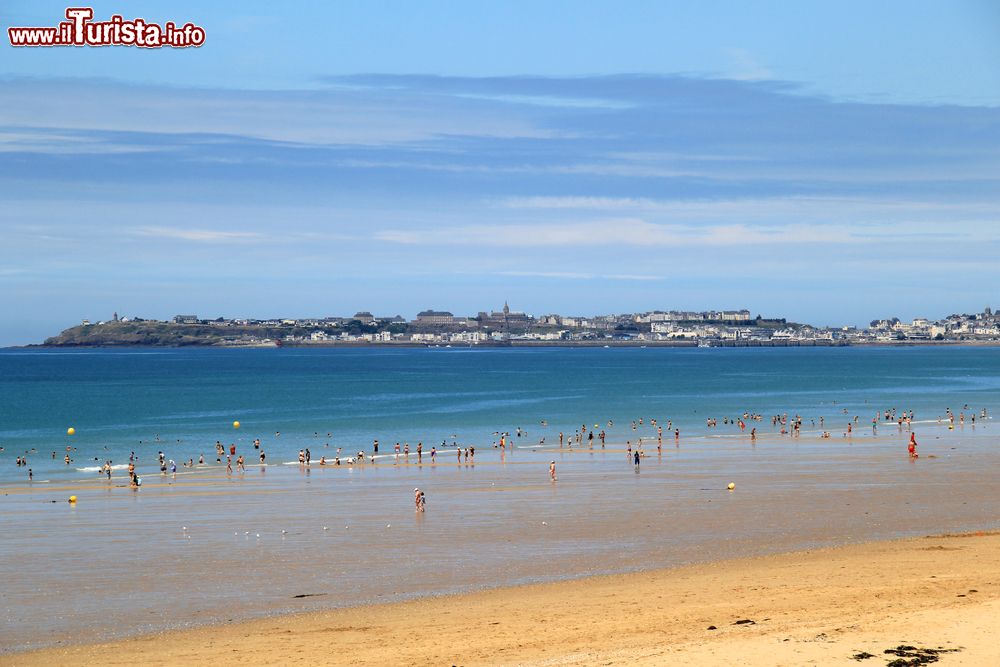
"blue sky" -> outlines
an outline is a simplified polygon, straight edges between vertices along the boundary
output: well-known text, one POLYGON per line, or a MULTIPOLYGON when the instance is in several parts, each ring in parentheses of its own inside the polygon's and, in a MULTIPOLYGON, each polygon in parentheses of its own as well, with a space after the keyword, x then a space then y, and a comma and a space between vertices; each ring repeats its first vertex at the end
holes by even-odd
MULTIPOLYGON (((467 314, 504 303, 537 314, 739 307, 821 324, 862 323, 880 316, 938 316, 997 304, 1000 248, 1000 5, 984 2, 930 3, 685 3, 301 3, 292 14, 276 3, 129 3, 94 5, 97 19, 116 13, 159 21, 196 22, 207 30, 205 47, 180 51, 115 48, 0 49, 0 309, 0 345, 35 342, 82 319, 124 314, 159 318, 192 311, 202 316, 318 316, 366 310, 408 316, 429 306, 467 314)), ((0 9, 2 25, 55 25, 66 5, 14 1, 0 9)))

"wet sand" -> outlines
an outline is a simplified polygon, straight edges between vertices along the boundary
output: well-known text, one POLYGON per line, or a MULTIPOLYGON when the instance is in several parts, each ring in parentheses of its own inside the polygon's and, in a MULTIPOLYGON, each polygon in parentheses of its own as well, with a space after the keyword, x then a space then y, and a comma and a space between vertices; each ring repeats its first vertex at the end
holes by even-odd
POLYGON ((60 648, 0 657, 2 665, 175 665, 196 664, 493 665, 646 665, 691 664, 718 665, 886 664, 892 658, 939 650, 940 665, 1000 665, 1000 532, 983 532, 872 543, 617 575, 295 615, 157 634, 111 643, 60 648), (902 654, 885 653, 903 645, 902 654))
POLYGON ((911 462, 905 452, 906 432, 890 432, 875 438, 762 438, 754 445, 745 437, 692 437, 658 454, 651 445, 638 473, 617 443, 601 449, 518 449, 501 460, 496 450, 481 450, 473 467, 442 457, 433 465, 379 463, 352 468, 276 465, 228 476, 216 466, 182 473, 175 478, 149 474, 140 492, 88 477, 75 482, 2 488, 5 534, 0 546, 0 569, 11 573, 0 590, 0 655, 57 645, 81 644, 270 617, 616 573, 638 572, 723 560, 929 534, 996 529, 1000 454, 989 427, 956 432, 934 425, 921 426, 921 460, 911 462), (428 491, 427 514, 413 513, 412 488, 428 491), (548 461, 557 460, 559 482, 548 481, 548 461), (65 502, 70 492, 80 499, 74 507, 65 502))

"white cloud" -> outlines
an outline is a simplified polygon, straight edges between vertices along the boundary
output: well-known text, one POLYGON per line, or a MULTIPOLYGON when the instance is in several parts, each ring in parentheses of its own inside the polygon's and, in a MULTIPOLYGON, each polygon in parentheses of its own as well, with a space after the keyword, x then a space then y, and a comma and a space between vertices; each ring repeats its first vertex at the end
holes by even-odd
POLYGON ((246 232, 200 229, 186 229, 162 227, 146 227, 134 230, 134 234, 141 236, 201 242, 254 242, 261 241, 265 238, 261 234, 254 232, 246 232))
POLYGON ((495 208, 559 211, 599 212, 604 211, 642 213, 656 218, 653 222, 684 224, 700 221, 709 221, 724 225, 737 221, 780 226, 789 222, 835 224, 839 221, 850 220, 853 226, 862 227, 879 226, 885 234, 904 235, 920 234, 932 231, 917 223, 927 223, 935 228, 947 224, 951 233, 962 232, 954 225, 972 221, 996 221, 996 207, 991 202, 971 201, 937 201, 872 197, 818 197, 796 196, 691 200, 661 200, 637 197, 532 196, 528 197, 511 197, 487 201, 495 208))
POLYGON ((619 110, 632 108, 634 105, 623 101, 597 98, 578 98, 558 96, 500 94, 460 93, 453 96, 470 99, 479 99, 546 107, 567 108, 581 108, 614 109, 619 110))
POLYGON ((639 274, 599 274, 572 272, 511 271, 502 271, 497 273, 500 275, 519 277, 534 277, 564 279, 587 280, 611 280, 634 281, 657 281, 666 279, 662 276, 639 274))
POLYGON ((22 132, 44 128, 65 130, 225 136, 308 145, 358 145, 379 146, 430 140, 443 136, 471 136, 503 139, 558 137, 564 133, 539 127, 535 121, 484 100, 443 100, 437 104, 414 104, 414 94, 403 96, 387 91, 299 91, 291 90, 271 91, 177 88, 125 84, 105 81, 38 81, 18 78, 5 82, 5 92, 19 103, 0 109, 0 125, 20 128, 22 132), (74 100, 72 106, 51 104, 54 89, 63 98, 74 100))
POLYGON ((773 72, 763 65, 756 55, 744 48, 733 48, 728 50, 728 54, 731 64, 731 70, 726 74, 729 78, 741 81, 762 81, 776 78, 773 72))
POLYGON ((379 241, 415 245, 466 245, 524 247, 557 246, 637 246, 644 247, 769 245, 796 243, 851 243, 860 241, 845 227, 797 225, 754 227, 738 224, 703 226, 690 226, 655 224, 634 217, 561 224, 553 223, 476 225, 417 230, 387 230, 375 233, 374 238, 379 241))
POLYGON ((17 131, 0 131, 0 153, 37 153, 62 155, 85 154, 94 154, 98 155, 140 153, 151 151, 148 147, 120 144, 100 138, 84 136, 72 133, 62 133, 28 128, 17 131))
POLYGON ((553 209, 596 210, 649 208, 659 205, 655 201, 644 198, 582 197, 584 196, 533 196, 531 197, 511 197, 498 201, 499 205, 506 208, 553 209))

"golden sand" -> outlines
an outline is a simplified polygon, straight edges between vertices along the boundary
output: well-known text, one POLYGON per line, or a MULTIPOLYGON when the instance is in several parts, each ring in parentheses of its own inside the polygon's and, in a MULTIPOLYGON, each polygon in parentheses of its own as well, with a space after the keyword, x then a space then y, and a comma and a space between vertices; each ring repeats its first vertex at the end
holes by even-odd
POLYGON ((898 656, 884 652, 902 645, 920 649, 958 649, 940 654, 940 665, 1000 665, 1000 532, 909 539, 546 584, 212 626, 95 645, 73 646, 0 657, 2 665, 189 665, 194 664, 351 665, 883 665, 898 656), (853 657, 865 653, 875 657, 859 660, 853 657))

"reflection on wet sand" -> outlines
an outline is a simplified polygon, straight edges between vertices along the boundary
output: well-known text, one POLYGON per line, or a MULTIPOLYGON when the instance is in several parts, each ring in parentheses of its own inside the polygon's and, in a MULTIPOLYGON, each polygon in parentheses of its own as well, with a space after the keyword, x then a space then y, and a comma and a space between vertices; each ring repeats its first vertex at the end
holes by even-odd
POLYGON ((642 469, 636 472, 622 441, 596 447, 523 446, 501 453, 491 448, 480 449, 473 465, 451 459, 369 463, 350 466, 248 465, 248 472, 228 474, 217 464, 178 471, 176 476, 145 473, 143 487, 133 491, 121 477, 3 487, 5 540, 0 548, 0 568, 18 575, 5 579, 0 644, 7 650, 115 636, 216 621, 641 569, 902 536, 995 527, 1000 490, 994 475, 1000 456, 986 425, 960 432, 930 423, 920 427, 921 458, 915 462, 906 455, 908 432, 889 430, 877 437, 823 438, 812 432, 793 438, 761 433, 753 444, 749 437, 685 436, 679 441, 645 442, 642 469), (412 488, 427 491, 426 513, 414 514, 412 488), (558 461, 558 482, 549 481, 549 460, 558 461), (64 502, 71 492, 79 498, 74 506, 64 502))

